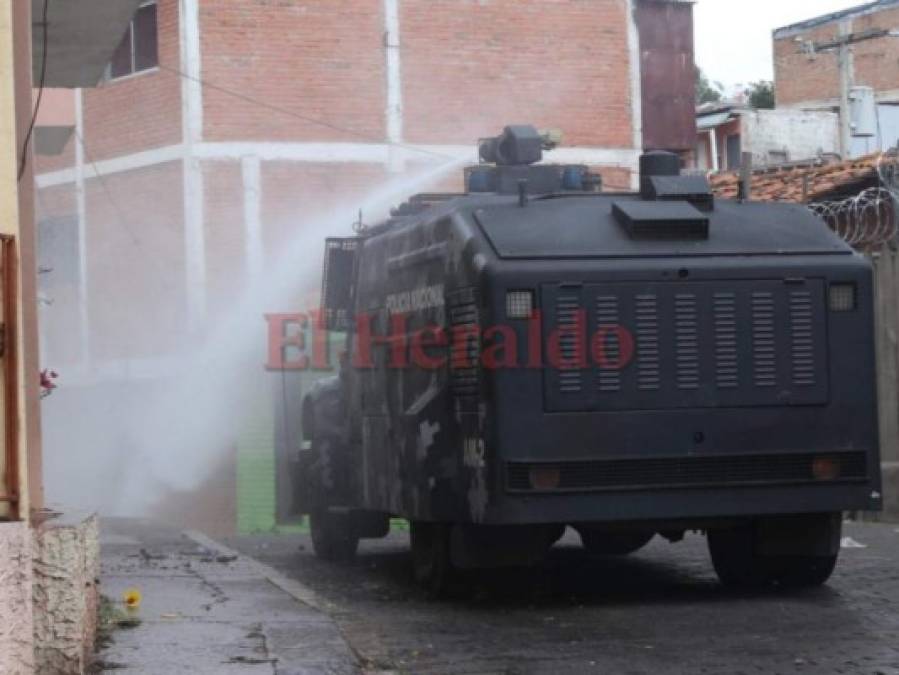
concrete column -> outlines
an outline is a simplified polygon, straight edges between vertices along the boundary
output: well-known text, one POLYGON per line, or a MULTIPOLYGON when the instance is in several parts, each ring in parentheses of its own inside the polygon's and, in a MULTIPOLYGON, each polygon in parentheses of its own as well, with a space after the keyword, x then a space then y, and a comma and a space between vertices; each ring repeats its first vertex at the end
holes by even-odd
POLYGON ((201 76, 201 57, 199 23, 199 0, 180 0, 179 7, 180 35, 182 115, 184 154, 183 167, 186 280, 188 314, 191 332, 198 330, 206 317, 206 266, 204 185, 201 160, 195 155, 195 146, 203 141, 203 106, 201 76))
POLYGON ((402 172, 405 167, 404 153, 398 145, 403 142, 403 116, 400 37, 399 0, 384 0, 384 39, 386 58, 386 133, 388 142, 392 144, 389 148, 389 169, 394 172, 402 172))
MULTIPOLYGON (((639 31, 637 23, 635 0, 626 0, 627 22, 627 33, 629 68, 632 128, 632 145, 635 153, 637 159, 643 150, 642 84, 642 61, 639 31)), ((639 171, 636 158, 631 169, 631 189, 639 189, 639 171)))
POLYGON ((83 141, 84 137, 83 98, 82 89, 78 87, 75 91, 75 185, 78 237, 79 271, 78 289, 79 307, 79 329, 82 366, 87 373, 90 367, 89 294, 89 286, 87 246, 87 226, 86 185, 84 168, 85 150, 83 141))
POLYGON ((264 266, 264 252, 261 216, 261 163, 258 156, 245 156, 241 161, 244 203, 245 248, 248 275, 251 280, 259 279, 264 266))

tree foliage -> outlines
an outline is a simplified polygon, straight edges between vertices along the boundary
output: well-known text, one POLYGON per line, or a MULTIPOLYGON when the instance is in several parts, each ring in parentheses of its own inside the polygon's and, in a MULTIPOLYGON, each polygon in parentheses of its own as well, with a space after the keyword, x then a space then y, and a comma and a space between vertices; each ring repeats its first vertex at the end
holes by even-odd
POLYGON ((696 101, 698 105, 709 103, 715 103, 721 101, 723 94, 723 85, 719 82, 712 82, 699 67, 696 67, 696 101))
POLYGON ((745 90, 745 95, 750 106, 755 109, 773 109, 776 105, 776 99, 774 82, 761 80, 750 84, 745 90))

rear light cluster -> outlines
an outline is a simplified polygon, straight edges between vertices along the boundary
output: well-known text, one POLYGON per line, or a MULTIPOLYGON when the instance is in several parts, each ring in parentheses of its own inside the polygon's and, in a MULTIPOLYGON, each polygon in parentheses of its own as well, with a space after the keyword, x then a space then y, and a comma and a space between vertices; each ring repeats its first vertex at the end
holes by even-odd
POLYGON ((508 291, 506 295, 506 316, 510 319, 528 319, 532 317, 534 309, 534 295, 533 291, 527 290, 516 290, 514 291, 508 291))
POLYGON ((851 283, 841 283, 839 284, 831 284, 829 288, 829 307, 832 312, 849 312, 855 310, 857 305, 857 292, 856 285, 851 283))

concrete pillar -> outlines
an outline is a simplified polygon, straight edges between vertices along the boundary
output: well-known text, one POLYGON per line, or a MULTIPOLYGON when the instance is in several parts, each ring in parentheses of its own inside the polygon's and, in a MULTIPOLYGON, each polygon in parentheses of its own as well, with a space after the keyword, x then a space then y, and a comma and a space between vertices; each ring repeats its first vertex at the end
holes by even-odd
POLYGON ((261 163, 258 156, 246 156, 241 159, 243 191, 246 263, 249 278, 254 281, 258 280, 262 273, 264 265, 264 251, 261 212, 262 195, 261 178, 261 163))
POLYGON ((182 114, 184 154, 183 172, 186 278, 187 307, 191 330, 198 330, 205 321, 207 308, 204 185, 201 159, 195 155, 195 147, 203 140, 203 107, 201 73, 201 54, 199 29, 199 0, 180 0, 179 4, 182 114))
POLYGON ((883 472, 884 515, 891 520, 899 520, 899 390, 899 350, 899 340, 896 335, 899 330, 899 271, 897 267, 897 254, 885 248, 881 253, 874 255, 877 322, 876 333, 877 365, 881 452, 883 472))
MULTIPOLYGON (((3 467, 18 472, 19 496, 19 516, 27 517, 30 509, 39 508, 43 505, 42 467, 39 412, 39 350, 37 304, 36 239, 34 220, 34 177, 30 145, 23 165, 21 161, 26 133, 31 121, 32 107, 31 2, 7 2, 0 4, 0 234, 15 236, 14 260, 16 289, 15 334, 8 336, 7 352, 15 361, 10 370, 3 372, 3 403, 0 410, 17 410, 17 414, 4 414, 5 445, 16 445, 19 467, 3 467)), ((9 503, 0 503, 0 516, 9 515, 9 503)), ((0 451, 0 463, 6 454, 0 451)))
POLYGON ((388 167, 391 172, 400 173, 405 170, 405 157, 399 144, 403 143, 403 113, 400 29, 399 8, 399 0, 384 0, 384 40, 386 56, 386 132, 387 140, 390 145, 388 149, 388 167))

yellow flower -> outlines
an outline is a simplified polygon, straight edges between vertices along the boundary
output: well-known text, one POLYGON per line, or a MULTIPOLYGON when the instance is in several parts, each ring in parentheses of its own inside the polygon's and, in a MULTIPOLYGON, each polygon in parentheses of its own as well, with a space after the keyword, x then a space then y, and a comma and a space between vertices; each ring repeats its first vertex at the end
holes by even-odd
POLYGON ((141 592, 136 588, 130 588, 125 591, 122 597, 124 605, 129 609, 137 609, 141 603, 142 597, 141 592))

